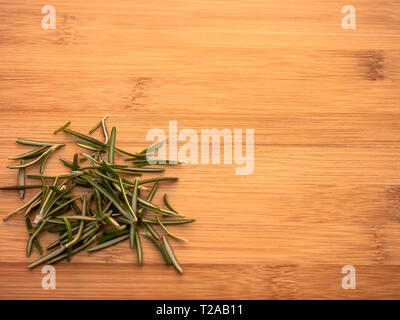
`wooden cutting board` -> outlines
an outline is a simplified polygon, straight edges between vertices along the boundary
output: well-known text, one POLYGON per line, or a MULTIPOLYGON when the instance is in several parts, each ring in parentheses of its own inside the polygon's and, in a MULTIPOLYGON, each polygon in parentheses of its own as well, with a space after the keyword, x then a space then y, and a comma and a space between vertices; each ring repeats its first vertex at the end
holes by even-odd
MULTIPOLYGON (((85 132, 106 113, 110 114, 109 126, 118 126, 118 145, 137 152, 149 144, 144 140, 149 129, 159 128, 168 133, 169 120, 177 120, 178 130, 225 129, 255 129, 255 171, 250 175, 235 175, 236 165, 188 165, 168 168, 167 174, 181 177, 177 183, 162 184, 157 202, 166 190, 173 205, 188 216, 197 219, 196 223, 171 229, 191 241, 185 243, 174 242, 176 253, 185 271, 183 276, 164 266, 158 253, 144 240, 144 266, 137 266, 135 256, 126 243, 89 255, 85 251, 73 257, 71 263, 56 264, 56 290, 43 290, 41 268, 28 270, 26 266, 38 256, 25 257, 27 236, 23 218, 18 216, 6 223, 0 222, 0 298, 19 299, 316 299, 400 298, 400 86, 400 3, 396 1, 355 0, 350 3, 356 8, 356 30, 345 30, 341 27, 343 2, 302 0, 262 1, 103 1, 50 1, 56 10, 56 29, 42 30, 42 1, 0 1, 0 185, 16 184, 16 172, 5 168, 12 163, 6 157, 28 150, 14 142, 17 137, 70 142, 49 161, 47 174, 60 173, 59 155, 69 159, 77 149, 66 135, 51 136, 51 131, 70 119, 74 130, 85 132), (350 264, 356 269, 356 290, 343 290, 341 268, 350 264)), ((0 191, 2 217, 22 203, 15 191, 0 191)), ((42 243, 51 240, 44 235, 42 243)))

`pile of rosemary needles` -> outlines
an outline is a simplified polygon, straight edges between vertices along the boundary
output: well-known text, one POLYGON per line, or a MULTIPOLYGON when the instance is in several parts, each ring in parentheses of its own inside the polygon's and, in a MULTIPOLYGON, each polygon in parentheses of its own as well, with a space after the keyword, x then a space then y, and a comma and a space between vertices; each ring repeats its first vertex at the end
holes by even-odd
MULTIPOLYGON (((61 131, 74 137, 78 146, 86 151, 75 155, 71 161, 60 158, 63 164, 69 169, 68 173, 52 176, 43 175, 46 162, 53 153, 65 145, 60 143, 44 142, 17 138, 17 143, 33 147, 34 149, 9 159, 21 161, 16 165, 7 167, 18 170, 18 186, 1 187, 0 190, 17 190, 23 199, 26 189, 38 189, 37 193, 20 207, 5 217, 4 222, 16 214, 24 211, 29 237, 27 245, 27 257, 31 254, 34 246, 39 252, 41 257, 28 266, 33 268, 44 263, 53 264, 64 259, 69 261, 73 255, 95 243, 87 251, 92 252, 109 247, 125 240, 129 240, 130 248, 136 251, 138 264, 142 264, 143 258, 141 241, 142 237, 149 239, 161 254, 167 265, 173 265, 178 272, 183 273, 167 237, 187 241, 173 234, 167 229, 167 225, 185 224, 196 220, 186 219, 169 204, 167 193, 163 198, 165 209, 151 202, 161 181, 178 179, 174 177, 161 177, 142 179, 142 174, 160 172, 165 170, 159 167, 149 167, 148 157, 163 145, 163 140, 138 153, 130 153, 117 147, 115 126, 108 134, 105 117, 93 127, 87 135, 69 129, 70 121, 58 129, 53 134, 61 131), (48 253, 44 255, 38 236, 46 230, 59 235, 58 239, 47 246, 48 253), (25 169, 40 164, 40 175, 26 175, 25 169), (124 165, 115 163, 115 152, 128 156, 124 165), (104 142, 89 136, 100 127, 104 137, 104 142), (38 183, 29 185, 25 184, 26 178, 35 179, 38 183)), ((179 164, 164 159, 163 164, 179 164)))

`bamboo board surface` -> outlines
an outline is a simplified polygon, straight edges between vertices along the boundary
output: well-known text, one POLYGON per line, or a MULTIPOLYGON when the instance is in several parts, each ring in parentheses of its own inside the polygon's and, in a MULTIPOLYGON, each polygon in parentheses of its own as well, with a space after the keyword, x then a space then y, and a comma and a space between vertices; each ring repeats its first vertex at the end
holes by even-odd
MULTIPOLYGON (((84 132, 108 112, 110 116, 109 126, 118 126, 118 143, 129 150, 138 151, 147 145, 145 138, 149 129, 158 128, 168 131, 168 121, 176 119, 179 129, 191 128, 199 132, 203 128, 253 128, 255 132, 255 161, 253 175, 235 176, 235 165, 188 165, 168 169, 167 174, 180 176, 179 182, 162 187, 176 208, 197 220, 194 224, 172 229, 190 240, 187 244, 174 243, 177 255, 185 271, 182 277, 164 266, 158 253, 144 240, 144 265, 139 267, 126 242, 91 255, 83 252, 73 257, 71 263, 56 264, 56 290, 43 290, 41 268, 27 270, 27 264, 38 256, 25 257, 27 236, 24 221, 20 215, 0 225, 0 299, 17 299, 316 299, 400 298, 400 81, 400 1, 354 0, 351 4, 357 8, 357 30, 342 30, 341 1, 231 1, 51 1, 57 12, 57 29, 44 31, 41 26, 43 1, 0 1, 0 185, 16 184, 16 173, 6 169, 8 156, 23 152, 26 148, 15 143, 15 138, 48 139, 54 129, 71 119, 73 129, 84 132), (349 264, 356 268, 356 290, 342 289, 342 267, 349 264)), ((55 140, 70 143, 51 159, 46 174, 59 173, 58 155, 70 159, 77 150, 69 137, 59 133, 55 140)), ((21 204, 16 192, 0 191, 2 217, 21 204)))

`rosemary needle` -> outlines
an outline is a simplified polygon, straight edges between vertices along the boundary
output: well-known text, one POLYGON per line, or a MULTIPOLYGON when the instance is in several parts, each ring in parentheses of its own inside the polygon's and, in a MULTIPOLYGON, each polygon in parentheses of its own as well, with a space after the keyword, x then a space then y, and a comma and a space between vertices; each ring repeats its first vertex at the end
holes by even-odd
MULTIPOLYGON (((25 170, 24 168, 20 168, 19 170, 18 177, 18 186, 24 186, 25 184, 25 170)), ((23 199, 25 194, 25 190, 23 189, 19 189, 18 191, 21 199, 23 199)), ((24 164, 24 160, 22 159, 20 163, 22 165, 24 164)))
POLYGON ((166 251, 161 242, 161 244, 160 245, 159 241, 155 240, 153 236, 152 236, 148 233, 147 232, 143 232, 143 235, 151 241, 156 247, 160 252, 163 258, 167 265, 171 265, 172 263, 166 251))
POLYGON ((108 161, 110 164, 114 164, 115 152, 116 133, 116 129, 114 126, 111 131, 110 140, 109 138, 108 155, 108 161))
POLYGON ((141 180, 139 183, 139 185, 145 184, 158 181, 163 181, 168 180, 175 181, 179 179, 176 177, 159 177, 157 178, 153 178, 145 180, 141 180))
POLYGON ((169 255, 165 245, 163 241, 159 242, 161 243, 161 247, 163 255, 167 264, 168 265, 172 265, 172 261, 169 255))
POLYGON ((94 247, 91 248, 87 251, 90 252, 96 251, 110 246, 111 246, 124 240, 128 238, 129 238, 129 234, 127 234, 103 243, 94 247))
MULTIPOLYGON (((70 243, 73 239, 73 237, 71 225, 69 221, 64 216, 64 222, 67 230, 68 240, 70 243)), ((71 261, 70 260, 72 253, 72 246, 69 246, 67 249, 67 261, 71 261)))
MULTIPOLYGON (((158 188, 159 184, 159 182, 156 182, 153 186, 146 200, 149 202, 152 200, 158 188)), ((142 206, 138 211, 138 215, 141 219, 142 218, 144 214, 144 210, 145 210, 142 206)))
POLYGON ((98 151, 99 149, 95 147, 89 146, 91 145, 81 143, 77 143, 78 146, 85 149, 93 151, 98 151))
POLYGON ((162 242, 169 257, 170 258, 173 265, 176 269, 178 272, 183 273, 183 270, 179 264, 174 253, 174 252, 167 239, 164 235, 162 238, 162 242))
MULTIPOLYGON (((129 212, 130 212, 132 216, 133 222, 137 222, 137 218, 136 214, 129 203, 124 187, 121 176, 120 178, 119 176, 119 186, 120 186, 123 197, 123 198, 125 201, 126 207, 127 207, 129 212)), ((137 187, 137 184, 136 185, 137 187)))
POLYGON ((41 189, 38 193, 33 196, 30 200, 20 207, 9 214, 5 217, 4 216, 3 220, 5 223, 8 219, 22 210, 28 207, 33 203, 41 196, 42 192, 42 190, 41 189))
MULTIPOLYGON (((189 241, 188 240, 184 238, 180 237, 177 236, 171 233, 163 224, 160 220, 157 214, 156 217, 157 221, 162 229, 169 235, 173 238, 178 239, 176 240, 181 240, 185 242, 189 241)), ((151 226, 150 224, 146 224, 146 226, 151 226)))
POLYGON ((33 241, 36 237, 41 231, 47 222, 48 221, 48 217, 47 219, 43 221, 39 227, 33 232, 28 241, 27 250, 27 256, 29 257, 31 253, 32 249, 32 245, 33 241))
POLYGON ((141 265, 143 261, 143 257, 141 241, 140 237, 139 232, 135 232, 135 240, 137 252, 137 256, 138 264, 141 265))
POLYGON ((152 225, 145 222, 144 223, 145 226, 149 232, 155 239, 160 240, 160 236, 157 232, 152 226, 152 225))
POLYGON ((104 148, 107 146, 102 142, 98 140, 80 133, 70 129, 66 128, 62 130, 80 139, 92 144, 97 145, 104 148))
POLYGON ((106 114, 104 118, 97 123, 89 132, 89 134, 92 134, 95 130, 101 126, 103 121, 104 121, 108 118, 108 114, 106 114))
POLYGON ((14 169, 25 168, 33 165, 37 163, 47 156, 50 152, 51 153, 60 147, 64 145, 61 144, 56 144, 54 145, 48 149, 38 157, 34 160, 30 162, 22 164, 23 165, 9 166, 7 167, 10 169, 14 169))
POLYGON ((66 122, 64 125, 63 125, 54 131, 53 134, 56 134, 61 131, 68 127, 71 123, 71 121, 66 122))
POLYGON ((66 249, 65 247, 61 247, 61 248, 55 250, 37 260, 28 266, 29 269, 35 268, 36 266, 40 265, 49 260, 54 258, 60 254, 66 249))
MULTIPOLYGON (((67 248, 75 244, 79 239, 82 233, 84 225, 84 220, 81 220, 79 228, 77 233, 74 238, 65 245, 66 249, 67 248)), ((82 205, 82 219, 86 214, 86 206, 87 196, 85 195, 83 196, 82 205)))
MULTIPOLYGON (((90 245, 95 240, 96 240, 97 235, 94 235, 90 237, 88 241, 80 246, 73 249, 72 251, 72 255, 81 251, 90 245)), ((55 258, 54 258, 49 261, 48 260, 48 264, 53 264, 66 258, 67 256, 67 254, 60 254, 65 250, 61 250, 61 252, 55 255, 55 258)))
MULTIPOLYGON (((163 225, 168 225, 183 224, 190 223, 195 221, 195 219, 180 219, 174 220, 176 219, 173 219, 169 220, 164 220, 162 221, 163 225)), ((158 221, 154 220, 142 219, 142 221, 147 223, 150 224, 158 224, 158 221)))
POLYGON ((52 153, 54 152, 52 151, 48 152, 47 152, 43 158, 42 162, 41 163, 39 171, 41 175, 42 174, 43 174, 45 166, 47 162, 47 161, 52 153))
POLYGON ((17 138, 16 141, 18 143, 26 145, 37 146, 45 146, 50 147, 55 145, 58 143, 48 142, 43 142, 31 140, 19 138, 17 138))
POLYGON ((35 149, 25 153, 17 156, 13 156, 8 158, 10 160, 26 159, 30 159, 41 154, 50 147, 46 146, 42 146, 35 149))
POLYGON ((73 171, 77 171, 79 166, 78 165, 78 157, 79 157, 77 153, 75 153, 73 159, 72 166, 71 170, 73 171))
POLYGON ((139 182, 139 178, 136 177, 135 180, 134 184, 134 188, 132 198, 132 204, 131 206, 133 211, 136 217, 137 211, 137 202, 138 194, 139 182))
POLYGON ((129 230, 129 236, 130 248, 133 249, 135 245, 135 239, 136 235, 135 235, 137 231, 137 227, 136 223, 132 224, 131 223, 129 230))
POLYGON ((105 140, 104 142, 107 146, 109 140, 109 136, 105 121, 106 119, 106 117, 101 120, 102 130, 105 140))
MULTIPOLYGON (((120 236, 125 235, 131 232, 130 229, 118 230, 120 229, 116 228, 114 229, 118 231, 108 234, 104 234, 104 231, 102 236, 98 239, 98 244, 99 244, 103 243, 120 236)), ((134 226, 134 224, 130 225, 133 226, 134 226)))
POLYGON ((42 185, 25 185, 23 186, 14 186, 0 187, 0 190, 18 190, 35 189, 41 189, 42 187, 42 185))
POLYGON ((178 212, 174 209, 172 207, 169 203, 167 194, 164 194, 163 200, 166 206, 170 211, 174 212, 181 217, 185 217, 183 215, 178 212))
MULTIPOLYGON (((34 232, 34 230, 32 226, 31 222, 29 218, 26 218, 26 223, 29 235, 32 235, 34 232)), ((33 243, 38 250, 41 256, 42 254, 42 248, 37 238, 36 237, 33 241, 33 243)))

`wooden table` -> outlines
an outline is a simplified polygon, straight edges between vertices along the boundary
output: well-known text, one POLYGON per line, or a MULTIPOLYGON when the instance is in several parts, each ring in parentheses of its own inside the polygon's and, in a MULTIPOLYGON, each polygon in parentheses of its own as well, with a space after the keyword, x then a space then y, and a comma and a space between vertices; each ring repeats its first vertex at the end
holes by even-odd
MULTIPOLYGON (((176 253, 185 271, 183 276, 164 266, 158 253, 144 240, 144 265, 140 267, 126 242, 95 254, 79 253, 70 262, 56 264, 56 290, 43 290, 41 268, 28 270, 27 265, 38 256, 25 257, 27 235, 22 215, 0 225, 0 299, 47 299, 317 299, 400 298, 400 109, 400 1, 352 0, 357 12, 357 30, 344 30, 341 25, 343 3, 339 1, 284 0, 280 1, 164 1, 50 1, 56 9, 56 29, 43 30, 41 26, 43 1, 0 1, 0 185, 16 184, 16 172, 5 168, 12 163, 6 157, 28 150, 14 142, 17 137, 70 142, 50 160, 46 174, 60 173, 59 155, 69 159, 77 149, 66 135, 51 136, 52 131, 67 120, 72 120, 71 128, 84 133, 106 113, 110 115, 109 126, 118 126, 118 144, 133 152, 146 147, 146 133, 155 127, 168 131, 169 120, 177 120, 178 129, 220 129, 251 128, 255 130, 255 166, 252 175, 235 175, 235 165, 188 165, 168 168, 167 174, 180 176, 179 182, 162 186, 157 202, 165 191, 177 209, 197 219, 196 223, 170 229, 191 240, 187 243, 174 242, 176 253), (346 264, 356 268, 356 290, 343 290, 341 269, 346 264)), ((0 191, 2 217, 22 203, 15 191, 0 191)))

